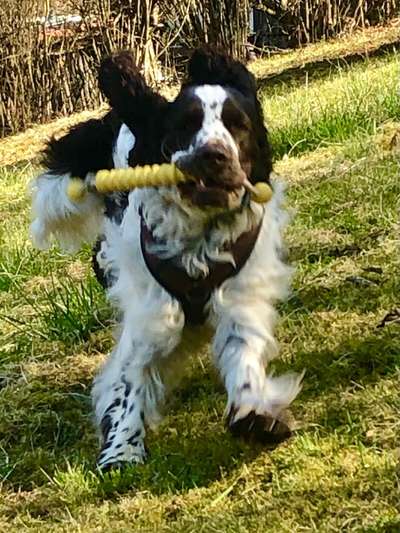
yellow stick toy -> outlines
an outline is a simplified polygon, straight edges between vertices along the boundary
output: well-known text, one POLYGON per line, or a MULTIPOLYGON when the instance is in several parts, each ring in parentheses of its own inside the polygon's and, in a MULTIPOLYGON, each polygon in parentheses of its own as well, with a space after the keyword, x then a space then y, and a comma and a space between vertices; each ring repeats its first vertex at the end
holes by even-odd
MULTIPOLYGON (((102 170, 98 171, 93 182, 89 184, 78 178, 71 178, 68 186, 67 193, 70 200, 76 202, 82 201, 87 191, 93 188, 100 193, 108 193, 129 190, 139 187, 154 187, 175 185, 193 179, 182 172, 173 164, 165 164, 157 165, 155 164, 122 169, 102 170)), ((272 189, 267 183, 259 182, 254 185, 247 181, 244 185, 250 191, 252 200, 258 203, 266 203, 272 198, 272 189)))

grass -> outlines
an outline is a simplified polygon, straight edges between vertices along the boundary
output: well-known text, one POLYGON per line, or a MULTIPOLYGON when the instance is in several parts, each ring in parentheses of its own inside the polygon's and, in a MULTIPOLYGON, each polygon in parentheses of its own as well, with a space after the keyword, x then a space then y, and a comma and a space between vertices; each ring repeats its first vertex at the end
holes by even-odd
POLYGON ((250 65, 251 70, 259 80, 265 79, 270 80, 286 72, 292 73, 294 69, 305 69, 309 66, 313 67, 317 64, 329 62, 333 64, 339 60, 357 56, 361 60, 363 56, 371 56, 383 49, 399 43, 399 35, 400 19, 396 19, 382 26, 375 26, 344 35, 339 38, 322 41, 285 53, 273 55, 265 59, 256 61, 250 65))
POLYGON ((349 138, 360 133, 367 134, 375 133, 377 126, 388 120, 397 119, 400 115, 399 81, 400 65, 396 55, 388 55, 385 59, 373 60, 364 62, 353 67, 333 69, 330 76, 310 83, 278 86, 269 91, 267 86, 264 93, 263 106, 271 131, 271 138, 276 156, 279 158, 288 153, 295 155, 307 151, 312 151, 324 144, 344 141, 349 138))
MULTIPOLYGON (((295 76, 293 69, 297 70, 296 78, 303 76, 307 79, 316 70, 316 75, 320 76, 327 65, 331 65, 328 71, 336 64, 342 64, 356 59, 361 61, 363 57, 381 54, 382 50, 399 45, 399 35, 400 19, 396 19, 386 24, 365 29, 333 40, 323 41, 281 54, 277 54, 262 60, 258 60, 250 64, 250 68, 259 81, 269 86, 278 81, 283 76, 289 84, 295 76)), ((0 166, 14 165, 20 161, 29 161, 35 158, 39 151, 43 149, 49 136, 54 135, 61 135, 73 125, 81 121, 96 117, 104 113, 104 107, 99 110, 92 110, 59 119, 49 124, 34 125, 20 134, 0 140, 0 166)), ((168 100, 176 95, 177 86, 167 87, 163 86, 159 88, 168 100)))
POLYGON ((38 170, 30 164, 1 169, 0 326, 0 529, 10 531, 71 531, 294 532, 396 532, 400 530, 399 366, 400 328, 395 322, 378 328, 384 316, 399 305, 398 216, 400 192, 398 139, 400 120, 396 91, 397 57, 388 55, 312 80, 305 86, 296 81, 264 90, 263 100, 277 156, 276 169, 288 178, 288 205, 297 212, 287 232, 290 260, 297 266, 292 295, 282 306, 278 334, 283 358, 274 365, 277 371, 306 369, 305 387, 292 408, 298 427, 295 437, 272 452, 251 448, 234 440, 226 433, 223 421, 225 394, 206 356, 188 343, 193 353, 186 378, 170 402, 168 413, 158 432, 149 434, 150 461, 145 465, 103 478, 95 469, 96 439, 91 421, 90 386, 96 369, 112 345, 112 315, 90 270, 90 249, 68 258, 54 250, 38 253, 30 247, 27 232, 29 213, 26 184, 38 170))

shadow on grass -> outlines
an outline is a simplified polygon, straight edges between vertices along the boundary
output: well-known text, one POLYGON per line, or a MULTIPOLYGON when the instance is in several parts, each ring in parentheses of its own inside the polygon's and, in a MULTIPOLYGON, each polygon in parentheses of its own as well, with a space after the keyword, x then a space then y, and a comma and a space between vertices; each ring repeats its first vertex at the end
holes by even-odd
MULTIPOLYGON (((333 264, 335 260, 343 258, 361 259, 362 255, 369 248, 365 246, 361 251, 356 245, 324 247, 320 250, 308 253, 303 251, 303 255, 302 268, 312 278, 310 283, 300 278, 296 279, 294 291, 288 300, 280 305, 282 315, 304 316, 315 311, 329 311, 369 313, 388 305, 393 307, 396 303, 394 295, 399 293, 400 288, 399 281, 389 261, 385 264, 379 261, 376 265, 365 263, 365 266, 354 263, 356 268, 355 272, 337 272, 333 264)), ((300 249, 291 255, 291 261, 300 256, 300 249)))
POLYGON ((7 412, 3 411, 0 420, 1 449, 0 460, 0 480, 13 491, 28 490, 45 485, 60 472, 67 472, 71 465, 83 469, 86 475, 97 478, 95 492, 104 496, 131 490, 149 490, 153 493, 180 492, 199 486, 206 486, 238 467, 241 463, 253 460, 261 450, 252 448, 231 438, 224 425, 223 418, 225 394, 212 377, 208 376, 201 379, 185 380, 170 403, 169 416, 157 432, 149 431, 147 440, 150 451, 148 462, 144 465, 129 467, 125 471, 103 479, 95 465, 98 448, 96 433, 92 418, 89 381, 68 385, 48 383, 41 379, 27 385, 25 391, 15 391, 11 385, 2 391, 2 403, 10 406, 7 412))
POLYGON ((381 297, 382 295, 382 286, 374 281, 369 280, 368 276, 359 275, 361 276, 346 276, 342 283, 333 287, 326 286, 315 283, 295 291, 289 302, 282 307, 284 313, 294 313, 299 316, 313 312, 324 311, 351 312, 366 313, 373 312, 382 307, 381 297))
POLYGON ((368 386, 374 384, 384 377, 389 377, 395 374, 399 367, 398 347, 400 340, 400 328, 397 328, 397 335, 393 332, 394 327, 384 330, 379 330, 379 334, 365 338, 349 337, 332 350, 324 349, 317 351, 304 351, 296 353, 294 369, 298 371, 305 368, 306 373, 302 395, 302 399, 307 401, 326 392, 348 388, 352 389, 356 385, 368 386))
POLYGON ((296 86, 310 81, 310 79, 316 78, 321 79, 328 78, 335 70, 339 70, 364 61, 368 58, 378 57, 383 55, 396 53, 400 48, 400 40, 393 42, 384 44, 374 50, 369 51, 368 54, 361 52, 350 54, 344 57, 332 59, 328 58, 315 61, 311 61, 305 64, 287 68, 279 73, 274 73, 257 79, 258 88, 263 90, 277 86, 296 86))
MULTIPOLYGON (((225 428, 222 415, 226 396, 211 377, 188 380, 177 395, 171 414, 157 433, 149 433, 150 458, 146 465, 128 468, 103 479, 96 470, 94 462, 98 450, 92 418, 89 396, 90 383, 52 387, 40 382, 30 388, 1 418, 2 447, 8 455, 0 470, 6 484, 14 490, 21 488, 27 490, 48 483, 48 476, 52 477, 58 472, 67 471, 70 464, 84 469, 85 475, 95 479, 94 492, 97 496, 108 497, 134 489, 158 494, 186 492, 195 487, 205 487, 225 477, 245 463, 251 463, 264 449, 246 445, 232 438, 225 428)), ((339 390, 353 389, 354 383, 366 387, 395 372, 398 364, 398 350, 400 331, 396 339, 391 328, 385 328, 375 335, 362 339, 349 337, 332 350, 308 351, 298 352, 292 370, 307 369, 304 388, 297 402, 301 412, 316 397, 339 390)), ((345 420, 346 404, 329 412, 328 405, 323 423, 327 432, 336 430, 345 420)), ((281 363, 278 371, 288 371, 287 365, 281 363)))

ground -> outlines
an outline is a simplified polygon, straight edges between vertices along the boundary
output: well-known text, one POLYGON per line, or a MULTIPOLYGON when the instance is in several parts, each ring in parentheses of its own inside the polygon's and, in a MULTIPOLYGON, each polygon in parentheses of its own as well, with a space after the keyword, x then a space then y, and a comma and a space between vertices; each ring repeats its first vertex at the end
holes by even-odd
MULTIPOLYGON (((313 50, 307 71, 298 70, 271 78, 270 65, 261 61, 252 66, 260 78, 260 93, 276 156, 276 168, 288 185, 288 205, 294 217, 287 230, 289 258, 295 268, 292 295, 280 308, 281 318, 277 332, 281 348, 281 359, 272 366, 276 372, 306 370, 304 387, 292 410, 297 429, 293 438, 273 451, 253 448, 232 439, 224 427, 225 394, 206 353, 200 353, 189 343, 192 358, 184 381, 171 399, 166 418, 156 433, 149 434, 150 458, 148 464, 103 477, 94 468, 97 444, 92 422, 89 394, 94 372, 112 345, 113 316, 90 269, 89 248, 70 258, 56 251, 36 252, 28 239, 29 203, 25 185, 39 171, 32 147, 10 150, 12 139, 0 145, 10 164, 0 169, 0 242, 0 351, 0 529, 10 531, 193 532, 400 532, 400 444, 400 322, 395 308, 400 307, 399 224, 400 102, 398 96, 399 60, 394 52, 328 65, 312 70, 313 50)), ((324 43, 321 55, 331 58, 329 45, 324 43)))

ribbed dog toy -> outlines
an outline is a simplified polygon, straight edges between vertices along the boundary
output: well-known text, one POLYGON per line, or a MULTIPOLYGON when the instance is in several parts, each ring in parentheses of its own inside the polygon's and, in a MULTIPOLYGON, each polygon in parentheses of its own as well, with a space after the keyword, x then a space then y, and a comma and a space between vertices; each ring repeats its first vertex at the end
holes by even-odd
MULTIPOLYGON (((78 178, 71 178, 67 188, 67 194, 70 200, 74 202, 79 202, 83 200, 87 191, 93 189, 100 193, 108 193, 129 190, 139 187, 154 187, 175 185, 192 179, 179 170, 174 164, 163 164, 159 165, 155 164, 122 169, 102 170, 98 171, 93 182, 89 184, 78 178)), ((267 183, 259 182, 254 185, 247 181, 243 185, 250 191, 252 200, 258 203, 266 203, 272 198, 272 189, 267 183)))

